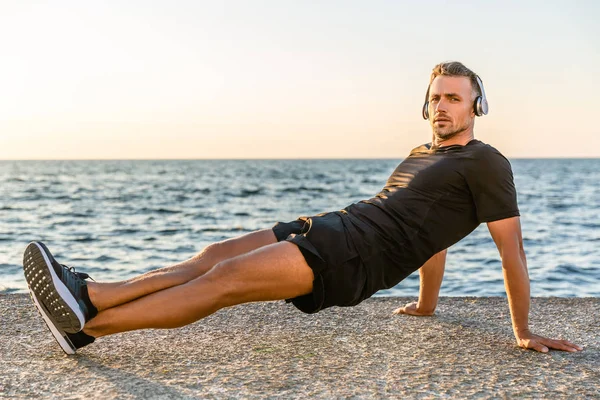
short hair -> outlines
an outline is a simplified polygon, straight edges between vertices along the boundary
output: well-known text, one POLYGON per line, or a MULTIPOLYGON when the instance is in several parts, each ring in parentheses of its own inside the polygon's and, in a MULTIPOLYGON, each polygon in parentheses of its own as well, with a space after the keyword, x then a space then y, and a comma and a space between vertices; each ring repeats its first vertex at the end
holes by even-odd
POLYGON ((471 83, 472 89, 474 95, 473 98, 475 98, 482 95, 479 85, 477 81, 477 76, 475 73, 460 62, 456 61, 448 61, 438 64, 433 68, 430 79, 429 86, 437 76, 461 76, 469 78, 471 83))

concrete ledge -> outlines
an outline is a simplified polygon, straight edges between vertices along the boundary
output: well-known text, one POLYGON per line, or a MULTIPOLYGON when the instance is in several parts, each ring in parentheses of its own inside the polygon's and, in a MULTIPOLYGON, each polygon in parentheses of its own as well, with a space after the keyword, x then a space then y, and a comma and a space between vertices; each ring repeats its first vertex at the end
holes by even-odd
POLYGON ((150 330, 127 333, 101 339, 72 356, 65 356, 47 331, 26 294, 0 295, 0 397, 89 398, 224 398, 307 397, 480 398, 598 398, 600 394, 600 298, 537 298, 532 301, 531 328, 537 333, 566 338, 585 347, 584 351, 573 354, 555 351, 545 354, 520 349, 514 344, 506 300, 501 298, 441 298, 436 317, 393 316, 390 311, 411 299, 404 298, 373 298, 353 308, 335 308, 313 315, 306 315, 281 302, 244 305, 222 311, 204 320, 178 330, 150 330))

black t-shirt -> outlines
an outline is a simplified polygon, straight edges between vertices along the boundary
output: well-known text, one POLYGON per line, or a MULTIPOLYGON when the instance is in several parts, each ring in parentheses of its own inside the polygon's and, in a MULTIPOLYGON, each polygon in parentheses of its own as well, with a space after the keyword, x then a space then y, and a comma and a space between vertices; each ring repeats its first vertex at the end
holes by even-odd
POLYGON ((449 247, 469 234, 481 223, 519 216, 516 193, 510 162, 494 147, 474 139, 464 146, 452 145, 433 149, 430 143, 414 148, 408 157, 401 162, 389 178, 385 186, 375 197, 348 206, 340 212, 345 215, 344 222, 363 261, 368 266, 370 261, 387 264, 374 268, 367 291, 374 291, 393 286, 417 269, 434 254, 449 247))

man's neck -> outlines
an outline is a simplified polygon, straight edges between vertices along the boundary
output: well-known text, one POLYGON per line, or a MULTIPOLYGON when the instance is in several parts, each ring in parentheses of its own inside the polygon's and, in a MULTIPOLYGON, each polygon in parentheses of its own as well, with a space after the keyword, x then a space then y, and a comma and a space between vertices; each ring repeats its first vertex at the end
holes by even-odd
POLYGON ((447 139, 436 137, 434 133, 432 140, 432 147, 444 147, 452 145, 460 145, 464 146, 475 138, 474 137, 473 131, 468 131, 470 132, 465 132, 455 136, 447 139))

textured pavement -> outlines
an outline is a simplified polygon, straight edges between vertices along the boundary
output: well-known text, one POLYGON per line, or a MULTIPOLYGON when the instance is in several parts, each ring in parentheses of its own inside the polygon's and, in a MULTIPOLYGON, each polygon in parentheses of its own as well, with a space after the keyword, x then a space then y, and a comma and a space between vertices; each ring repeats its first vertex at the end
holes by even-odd
POLYGON ((174 330, 145 330, 102 338, 72 356, 65 356, 47 330, 26 294, 0 295, 0 398, 205 398, 417 398, 600 398, 600 298, 533 298, 529 325, 535 333, 564 338, 586 347, 579 353, 552 352, 543 354, 518 348, 513 338, 506 298, 442 298, 435 317, 395 316, 390 311, 412 299, 402 298, 373 298, 353 308, 332 308, 314 315, 307 315, 282 302, 248 304, 224 310, 189 326, 174 330))

